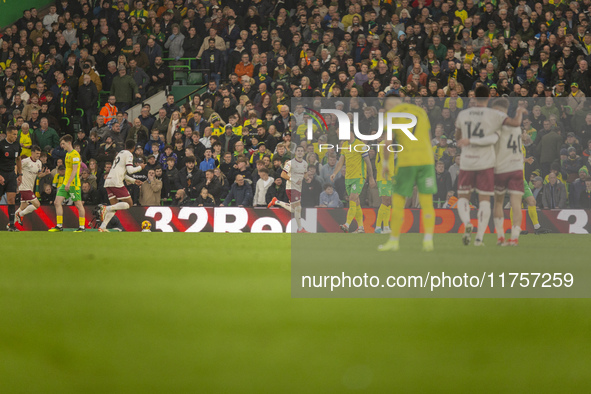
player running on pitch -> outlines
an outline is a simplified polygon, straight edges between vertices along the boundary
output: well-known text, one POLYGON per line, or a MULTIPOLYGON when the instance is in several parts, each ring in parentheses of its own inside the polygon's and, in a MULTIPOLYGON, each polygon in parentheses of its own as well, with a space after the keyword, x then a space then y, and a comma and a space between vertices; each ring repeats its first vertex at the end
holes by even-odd
POLYGON ((19 231, 15 225, 15 200, 17 189, 20 185, 22 181, 21 152, 22 150, 20 144, 17 140, 18 130, 15 126, 8 126, 6 130, 6 136, 4 140, 0 142, 0 197, 6 193, 6 198, 8 206, 9 224, 8 231, 14 232, 19 231))
POLYGON ((67 152, 65 159, 66 172, 64 177, 65 181, 60 187, 57 192, 54 204, 56 212, 57 225, 48 231, 53 232, 59 232, 63 231, 63 201, 67 198, 73 201, 78 210, 79 220, 79 227, 74 232, 85 232, 85 211, 83 203, 81 199, 81 184, 79 174, 80 170, 81 158, 79 153, 73 149, 73 138, 69 135, 65 135, 60 140, 60 147, 67 152))
POLYGON ((333 183, 338 173, 340 172, 344 164, 346 168, 345 179, 346 192, 349 196, 349 207, 345 224, 339 225, 342 231, 347 233, 354 218, 358 227, 355 233, 364 233, 363 213, 359 197, 364 185, 366 172, 369 180, 369 184, 371 188, 376 188, 376 182, 373 176, 373 172, 371 163, 368 152, 369 146, 356 138, 355 134, 351 132, 349 140, 344 142, 341 147, 341 156, 330 178, 333 183))
POLYGON ((295 158, 287 161, 282 172, 281 177, 286 180, 286 190, 290 203, 279 201, 275 196, 268 205, 268 209, 276 205, 277 205, 285 209, 293 214, 296 220, 298 234, 307 232, 303 227, 301 221, 301 191, 303 180, 308 168, 308 164, 304 159, 304 155, 305 151, 303 147, 297 146, 295 153, 295 158))
POLYGON ((475 90, 476 106, 461 111, 458 115, 456 121, 456 137, 458 147, 462 148, 458 181, 458 200, 457 207, 459 216, 464 226, 464 233, 462 237, 464 245, 469 245, 471 241, 471 235, 473 227, 470 221, 470 207, 469 202, 472 191, 476 191, 479 196, 478 227, 474 246, 483 246, 482 240, 490 218, 491 212, 490 197, 494 195, 495 144, 498 140, 502 125, 517 127, 521 125, 523 108, 519 107, 515 118, 509 118, 506 113, 488 107, 490 90, 486 85, 480 85, 475 90))
MULTIPOLYGON (((515 212, 520 212, 522 197, 524 193, 523 176, 524 157, 522 151, 521 136, 522 132, 520 127, 516 127, 504 125, 501 129, 500 135, 495 147, 495 152, 496 160, 494 170, 495 193, 493 219, 497 236, 497 245, 502 245, 517 246, 521 229, 522 215, 518 214, 512 217, 512 226, 510 239, 505 242, 504 225, 504 213, 503 206, 505 193, 509 194, 511 208, 515 212)), ((494 100, 492 108, 507 114, 509 106, 509 101, 504 98, 494 100)))
MULTIPOLYGON (((391 178, 385 178, 381 170, 383 162, 387 162, 388 158, 386 157, 384 152, 387 151, 385 147, 380 147, 376 153, 375 164, 377 173, 376 174, 376 181, 378 188, 378 193, 381 200, 381 203, 377 214, 375 228, 375 233, 380 233, 387 234, 391 233, 390 224, 392 193, 392 183, 391 178)), ((386 138, 386 134, 384 132, 381 138, 378 139, 378 143, 383 143, 386 138)), ((393 153, 391 156, 394 157, 393 153)))
POLYGON ((23 176, 21 185, 19 187, 19 191, 21 199, 20 207, 18 209, 15 214, 15 219, 16 223, 22 224, 23 217, 33 212, 40 207, 40 203, 35 194, 34 191, 37 178, 42 178, 50 174, 49 168, 43 172, 43 163, 39 160, 41 153, 41 148, 35 145, 31 147, 31 156, 22 160, 22 168, 23 176))
MULTIPOLYGON (((391 96, 386 99, 386 110, 390 112, 412 114, 418 119, 415 127, 407 130, 412 133, 417 140, 413 140, 401 129, 394 129, 396 143, 403 146, 398 154, 396 165, 394 167, 394 154, 386 150, 385 152, 386 160, 382 161, 382 171, 385 179, 392 178, 392 196, 391 235, 389 240, 384 244, 378 247, 378 251, 399 251, 399 238, 404 220, 404 208, 407 198, 412 197, 414 185, 417 186, 424 230, 423 251, 433 251, 433 236, 435 224, 435 213, 433 203, 433 194, 437 193, 436 178, 431 140, 429 118, 424 109, 412 104, 404 103, 398 96, 391 96)), ((393 122, 399 124, 409 123, 407 118, 393 118, 393 122)), ((386 146, 393 142, 385 140, 386 146)))
POLYGON ((135 148, 135 144, 133 140, 127 140, 125 144, 126 149, 119 152, 115 159, 104 184, 108 195, 110 206, 101 205, 101 225, 98 230, 101 232, 108 232, 107 226, 112 218, 118 210, 125 210, 133 206, 133 202, 128 190, 125 186, 124 181, 127 180, 133 183, 140 184, 142 183, 129 176, 130 175, 139 172, 145 168, 145 163, 141 163, 139 166, 133 167, 133 155, 132 153, 135 148))

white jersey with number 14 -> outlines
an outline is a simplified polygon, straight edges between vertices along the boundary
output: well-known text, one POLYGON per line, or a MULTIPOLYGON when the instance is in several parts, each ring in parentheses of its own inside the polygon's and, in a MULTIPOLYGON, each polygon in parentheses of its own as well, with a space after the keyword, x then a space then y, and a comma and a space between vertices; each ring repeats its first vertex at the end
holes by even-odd
POLYGON ((470 140, 470 145, 463 147, 461 152, 460 169, 468 171, 475 171, 488 169, 495 167, 495 144, 497 141, 504 121, 507 117, 506 113, 487 107, 473 107, 461 111, 458 115, 456 121, 456 128, 461 129, 461 138, 470 140))

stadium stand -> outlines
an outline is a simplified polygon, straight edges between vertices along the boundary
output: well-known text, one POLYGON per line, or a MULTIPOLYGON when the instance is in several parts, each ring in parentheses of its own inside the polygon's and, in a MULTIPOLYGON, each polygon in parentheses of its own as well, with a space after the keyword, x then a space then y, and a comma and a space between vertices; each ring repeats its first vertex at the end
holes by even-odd
MULTIPOLYGON (((162 182, 160 205, 187 206, 237 205, 264 206, 274 197, 285 199, 285 185, 281 177, 282 165, 291 158, 297 145, 305 145, 310 172, 302 196, 303 207, 321 205, 320 194, 329 206, 347 205, 343 186, 337 178, 326 196, 331 155, 320 156, 300 131, 305 118, 289 105, 295 98, 357 98, 363 108, 363 98, 383 98, 392 92, 429 110, 439 191, 433 202, 441 209, 455 206, 458 150, 454 142, 455 115, 470 104, 475 86, 486 83, 492 95, 527 101, 530 112, 523 123, 527 162, 525 174, 540 208, 591 208, 591 181, 586 184, 591 166, 591 102, 585 99, 591 92, 591 41, 588 2, 510 1, 373 0, 326 2, 322 0, 292 1, 195 1, 175 0, 117 1, 63 0, 51 5, 47 10, 25 9, 22 17, 0 34, 0 131, 16 124, 22 147, 37 144, 43 149, 41 161, 52 174, 39 180, 36 193, 43 204, 50 204, 61 181, 59 169, 66 154, 52 135, 72 134, 83 161, 83 198, 88 205, 108 202, 103 182, 115 156, 129 138, 136 142, 135 157, 148 163, 145 169, 133 177, 145 182, 151 168, 162 182), (161 109, 142 105, 163 90, 167 95, 175 85, 189 85, 190 95, 168 95, 161 109), (127 110, 140 104, 140 116, 130 118, 127 110), (251 190, 247 194, 235 181, 238 175, 251 190)), ((379 197, 366 183, 360 197, 362 206, 379 206, 379 197)), ((143 193, 141 185, 128 185, 135 204, 139 205, 143 193)), ((374 123, 381 108, 368 106, 366 122, 374 123)), ((326 135, 336 132, 336 124, 330 123, 326 135)))

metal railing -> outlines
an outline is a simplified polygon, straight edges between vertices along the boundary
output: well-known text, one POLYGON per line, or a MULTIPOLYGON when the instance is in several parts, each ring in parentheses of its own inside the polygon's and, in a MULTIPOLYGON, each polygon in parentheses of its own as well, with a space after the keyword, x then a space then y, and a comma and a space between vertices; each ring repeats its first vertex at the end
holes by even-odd
MULTIPOLYGON (((193 58, 182 58, 178 59, 172 58, 163 58, 167 65, 172 71, 173 75, 171 87, 176 82, 180 85, 199 85, 199 87, 176 101, 177 103, 187 99, 205 87, 204 80, 205 74, 209 72, 209 70, 198 68, 191 68, 191 61, 199 62, 193 58), (184 63, 182 64, 169 64, 176 61, 184 63), (190 79, 194 77, 194 81, 190 79)), ((100 97, 97 101, 97 114, 107 101, 110 94, 110 91, 103 90, 98 92, 100 97)), ((163 92, 161 91, 150 97, 148 97, 139 104, 133 107, 140 106, 147 102, 152 98, 163 92)), ((75 109, 80 112, 80 117, 84 117, 84 111, 80 108, 75 109)), ((70 119, 63 119, 69 126, 70 123, 70 119)), ((165 89, 165 93, 168 94, 170 86, 165 89)), ((105 74, 98 75, 101 79, 105 77, 105 74)))
POLYGON ((178 103, 184 100, 187 102, 189 101, 191 96, 192 96, 207 86, 207 84, 203 84, 201 85, 189 93, 180 98, 176 100, 175 99, 175 103, 178 103))

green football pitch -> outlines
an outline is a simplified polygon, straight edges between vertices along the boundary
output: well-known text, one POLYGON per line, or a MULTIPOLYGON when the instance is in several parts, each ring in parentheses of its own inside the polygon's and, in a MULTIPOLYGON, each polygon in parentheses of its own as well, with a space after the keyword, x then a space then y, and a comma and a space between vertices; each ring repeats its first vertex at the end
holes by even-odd
MULTIPOLYGON (((226 393, 463 392, 589 392, 591 363, 591 303, 587 300, 565 299, 292 299, 290 289, 290 236, 254 234, 72 233, 0 233, 0 393, 226 393)), ((532 235, 523 238, 524 248, 516 248, 516 260, 527 258, 533 247, 556 241, 555 258, 569 258, 569 247, 580 247, 582 237, 532 235)), ((457 235, 436 236, 436 244, 458 243, 456 256, 463 256, 457 235)), ((405 235, 403 241, 420 245, 420 235, 405 235)), ((407 257, 419 258, 422 253, 409 247, 407 257)), ((349 243, 358 235, 342 234, 349 243)), ((454 253, 442 253, 443 261, 454 253)))

